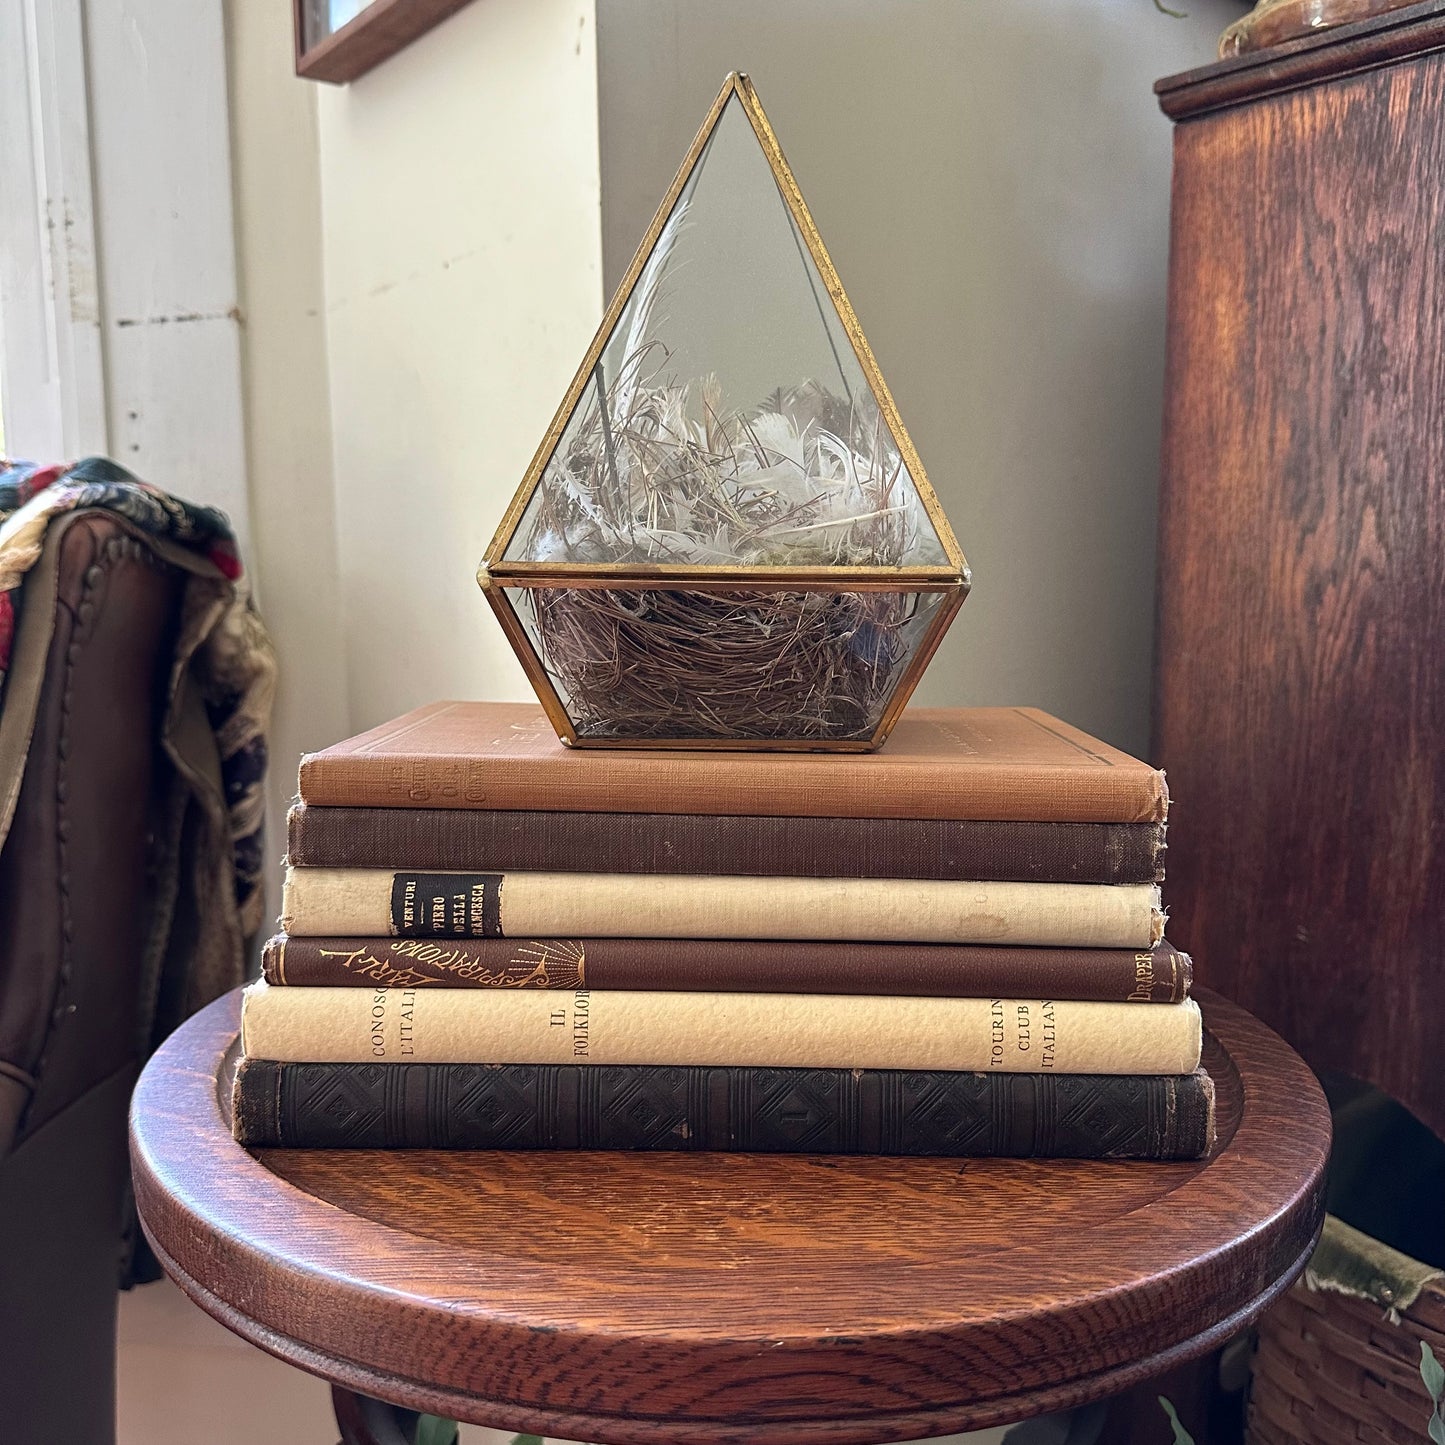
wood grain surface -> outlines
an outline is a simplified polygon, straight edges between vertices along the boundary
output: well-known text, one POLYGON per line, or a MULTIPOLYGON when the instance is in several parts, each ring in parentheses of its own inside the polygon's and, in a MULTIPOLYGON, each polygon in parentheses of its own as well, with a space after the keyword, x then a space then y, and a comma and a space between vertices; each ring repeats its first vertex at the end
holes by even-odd
POLYGON ((232 995, 187 1022, 149 1063, 131 1112, 133 1172, 140 1215, 166 1269, 204 1309, 265 1349, 353 1391, 463 1420, 615 1445, 792 1445, 813 1441, 861 1445, 982 1426, 1101 1397, 1218 1342, 1253 1317, 1301 1270, 1322 1218, 1321 1179, 1329 1142, 1329 1115, 1312 1074, 1273 1034, 1223 1000, 1206 999, 1207 1061, 1218 1082, 1222 1133, 1212 1160, 1190 1164, 755 1156, 244 1150, 229 1137, 227 1095, 239 1011, 232 995))
MULTIPOLYGON (((1347 74, 1277 94, 1265 69, 1260 97, 1181 123, 1175 132, 1169 343, 1161 503, 1154 760, 1166 768, 1177 809, 1169 840, 1170 938, 1194 954, 1199 979, 1251 1008, 1320 1068, 1340 1070, 1382 1086, 1445 1137, 1445 806, 1445 125, 1445 6, 1433 2, 1384 16, 1407 24, 1315 48, 1317 66, 1336 54, 1347 74), (1388 33, 1427 48, 1362 74, 1351 71, 1358 46, 1388 33)), ((1206 91, 1216 82, 1212 70, 1193 83, 1206 91)), ((1187 76, 1169 93, 1187 102, 1187 76)))

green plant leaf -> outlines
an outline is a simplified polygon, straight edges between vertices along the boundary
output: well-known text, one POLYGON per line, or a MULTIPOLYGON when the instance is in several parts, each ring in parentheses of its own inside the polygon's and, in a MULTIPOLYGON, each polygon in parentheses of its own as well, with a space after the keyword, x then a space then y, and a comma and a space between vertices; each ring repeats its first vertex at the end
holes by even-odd
POLYGON ((1445 1421, 1439 1413, 1434 1413, 1429 1423, 1428 1430, 1430 1440, 1437 1445, 1445 1445, 1445 1421))
POLYGON ((516 1435, 512 1441, 512 1445, 543 1445, 542 1437, 528 1434, 529 1435, 516 1435))
POLYGON ((1173 1429, 1173 1440, 1172 1445, 1195 1445, 1193 1438, 1185 1428, 1179 1418, 1174 1406, 1167 1398, 1161 1395, 1157 1397, 1173 1429))
POLYGON ((416 1445, 457 1445, 459 1434, 459 1426, 455 1421, 425 1414, 419 1417, 416 1436, 416 1445))
POLYGON ((1445 1394, 1445 1366, 1441 1365, 1428 1342, 1421 1340, 1421 1351, 1420 1373, 1426 1389, 1433 1401, 1438 1405, 1445 1394))

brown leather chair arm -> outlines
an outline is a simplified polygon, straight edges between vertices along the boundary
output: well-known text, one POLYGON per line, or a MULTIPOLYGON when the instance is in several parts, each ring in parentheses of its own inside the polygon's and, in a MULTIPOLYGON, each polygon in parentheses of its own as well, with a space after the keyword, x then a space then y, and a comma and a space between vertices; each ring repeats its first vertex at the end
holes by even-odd
POLYGON ((60 547, 55 625, 17 809, 0 857, 0 1058, 34 1081, 17 1142, 141 1052, 138 1001, 146 982, 141 975, 152 905, 150 842, 164 792, 164 763, 156 747, 169 660, 183 580, 119 519, 103 512, 79 513, 47 544, 60 547))
POLYGON ((124 1118, 146 1040, 149 938, 156 905, 152 846, 171 792, 170 769, 157 742, 184 582, 183 573, 157 559, 137 532, 112 514, 92 510, 53 522, 45 546, 58 549, 55 596, 27 580, 20 597, 22 631, 28 606, 54 606, 55 618, 20 795, 0 861, 0 1100, 10 1099, 12 1130, 0 1116, 0 1214, 12 1244, 0 1266, 0 1392, 5 1440, 109 1442, 114 1432, 115 1297, 129 1203, 124 1118))

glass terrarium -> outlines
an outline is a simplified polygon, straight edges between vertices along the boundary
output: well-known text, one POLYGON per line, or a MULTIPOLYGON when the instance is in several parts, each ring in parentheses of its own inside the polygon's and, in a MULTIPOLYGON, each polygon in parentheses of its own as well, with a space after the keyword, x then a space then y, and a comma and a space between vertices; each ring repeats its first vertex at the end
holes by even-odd
POLYGON ((735 74, 724 85, 652 224, 479 569, 479 580, 564 742, 580 746, 697 746, 868 750, 881 744, 967 592, 968 570, 751 85, 735 74))

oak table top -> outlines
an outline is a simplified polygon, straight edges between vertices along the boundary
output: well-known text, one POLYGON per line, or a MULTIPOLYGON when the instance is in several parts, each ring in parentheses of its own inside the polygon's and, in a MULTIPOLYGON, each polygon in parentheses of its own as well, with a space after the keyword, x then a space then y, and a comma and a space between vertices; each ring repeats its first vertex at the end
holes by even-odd
POLYGON ((133 1099, 132 1154, 137 1208, 163 1266, 197 1304, 249 1341, 352 1392, 469 1422, 616 1445, 862 1445, 984 1427, 1105 1397, 1216 1345, 1250 1321, 1301 1272, 1321 1223, 1330 1116, 1313 1074, 1279 1038, 1237 1007, 1205 994, 1206 1060, 1218 1088, 1220 1133, 1212 1158, 1195 1164, 719 1154, 244 1150, 230 1138, 228 1100, 239 1018, 238 995, 227 996, 185 1023, 146 1066, 133 1099))

